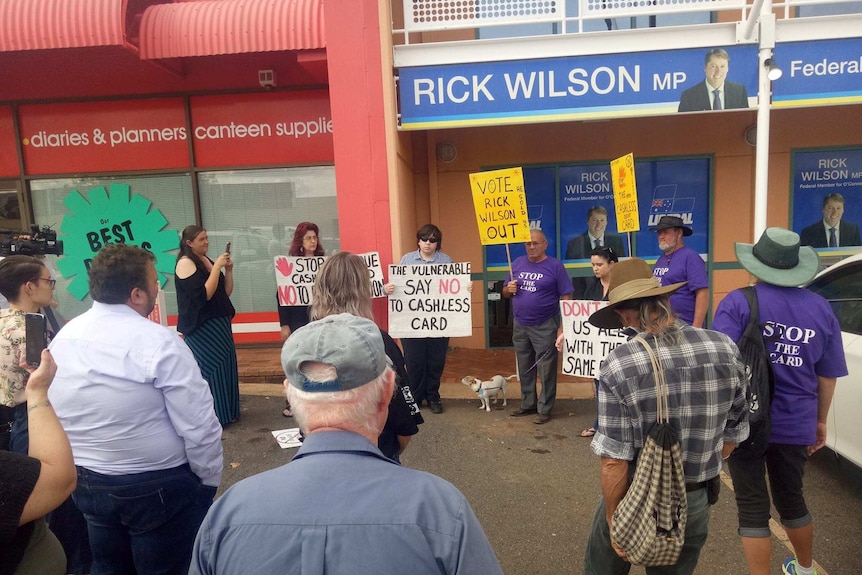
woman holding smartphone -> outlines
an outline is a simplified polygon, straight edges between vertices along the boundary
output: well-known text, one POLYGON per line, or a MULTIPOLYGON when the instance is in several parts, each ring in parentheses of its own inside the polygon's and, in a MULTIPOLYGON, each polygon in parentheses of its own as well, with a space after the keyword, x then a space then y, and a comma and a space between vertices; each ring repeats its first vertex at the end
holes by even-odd
POLYGON ((50 306, 53 299, 55 282, 46 266, 36 256, 14 255, 0 260, 0 292, 9 302, 9 308, 0 310, 0 403, 14 409, 14 418, 11 430, 9 449, 26 455, 28 448, 28 433, 25 390, 29 372, 20 366, 25 360, 26 342, 26 314, 37 313, 41 307, 50 306))
POLYGON ((216 414, 223 428, 239 418, 239 396, 236 351, 232 335, 231 320, 236 313, 230 299, 233 288, 233 262, 227 249, 214 260, 207 256, 209 244, 206 229, 196 225, 190 225, 183 229, 175 272, 175 282, 179 313, 177 329, 183 334, 196 359, 204 378, 208 381, 214 400, 216 414))

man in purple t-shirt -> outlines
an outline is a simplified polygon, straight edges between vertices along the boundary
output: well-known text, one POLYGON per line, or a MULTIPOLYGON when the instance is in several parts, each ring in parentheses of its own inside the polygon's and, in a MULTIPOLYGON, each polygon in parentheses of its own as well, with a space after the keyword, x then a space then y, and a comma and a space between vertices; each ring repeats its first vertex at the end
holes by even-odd
POLYGON ((503 297, 513 298, 512 304, 514 316, 513 339, 517 359, 522 398, 521 407, 509 413, 514 416, 536 415, 533 423, 542 424, 548 422, 555 401, 558 361, 558 353, 555 346, 556 338, 561 329, 559 301, 571 299, 572 283, 562 263, 546 254, 548 242, 543 232, 539 230, 531 230, 531 241, 525 243, 527 255, 516 259, 512 265, 512 272, 503 291, 503 297), (541 396, 537 396, 537 373, 541 376, 542 384, 541 396))
POLYGON ((670 302, 672 309, 681 320, 695 327, 703 327, 708 305, 708 279, 705 265, 699 254, 694 250, 684 245, 683 238, 693 235, 692 229, 684 224, 683 220, 676 216, 662 216, 653 231, 657 232, 659 247, 663 252, 656 262, 652 273, 661 281, 662 286, 683 282, 689 282, 670 296, 670 302))
MULTIPOLYGON (((767 445, 745 442, 730 456, 729 465, 738 507, 739 531, 751 575, 768 574, 771 554, 770 505, 766 479, 768 472, 774 505, 797 556, 784 562, 783 573, 793 575, 813 574, 813 525, 803 494, 804 465, 809 456, 826 444, 826 422, 837 378, 848 375, 839 324, 828 302, 821 296, 799 287, 813 278, 819 266, 818 254, 811 247, 801 246, 797 233, 781 228, 768 228, 755 245, 736 243, 737 258, 742 267, 759 280, 755 287, 763 336, 775 376, 775 389, 770 411, 771 431, 767 445)), ((749 319, 750 310, 743 292, 736 290, 726 295, 717 308, 712 327, 738 341, 749 319)))

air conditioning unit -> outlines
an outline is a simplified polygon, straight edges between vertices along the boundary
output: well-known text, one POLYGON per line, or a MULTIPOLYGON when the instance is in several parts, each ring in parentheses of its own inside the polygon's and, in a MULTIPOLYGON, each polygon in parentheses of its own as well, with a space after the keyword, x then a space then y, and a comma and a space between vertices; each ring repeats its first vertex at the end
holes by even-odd
POLYGON ((275 71, 270 69, 271 70, 258 70, 258 79, 260 87, 267 88, 276 87, 276 75, 275 71))

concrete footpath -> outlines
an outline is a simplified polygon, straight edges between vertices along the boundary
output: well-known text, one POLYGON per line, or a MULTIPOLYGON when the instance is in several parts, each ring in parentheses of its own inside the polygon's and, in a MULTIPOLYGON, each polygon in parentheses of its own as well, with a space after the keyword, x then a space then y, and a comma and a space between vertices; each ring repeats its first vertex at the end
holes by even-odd
MULTIPOLYGON (((586 540, 600 493, 598 458, 589 450, 589 440, 579 437, 580 430, 591 425, 595 413, 594 400, 558 399, 551 422, 539 427, 528 418, 513 418, 505 411, 480 412, 478 400, 444 400, 445 412, 439 416, 424 411, 425 421, 403 456, 403 465, 437 474, 456 485, 467 497, 483 525, 505 573, 513 575, 552 575, 581 573, 586 540)), ((862 516, 862 482, 854 469, 838 462, 832 453, 822 449, 810 462, 806 479, 806 495, 816 524, 815 557, 820 565, 820 575, 849 575, 862 572, 862 555, 858 549, 862 516)), ((238 480, 288 462, 296 450, 279 448, 270 431, 295 426, 293 420, 280 415, 284 404, 280 385, 243 384, 240 422, 223 431, 226 467, 220 493, 238 480)), ((719 503, 713 507, 709 536, 696 575, 747 573, 736 528, 736 512, 731 490, 724 484, 719 503)), ((773 540, 772 573, 781 574, 781 561, 790 555, 777 530, 773 540)), ((634 567, 631 573, 645 573, 642 568, 634 567)), ((422 494, 405 493, 404 497, 416 497, 422 494)), ((509 400, 509 410, 518 404, 509 400)))

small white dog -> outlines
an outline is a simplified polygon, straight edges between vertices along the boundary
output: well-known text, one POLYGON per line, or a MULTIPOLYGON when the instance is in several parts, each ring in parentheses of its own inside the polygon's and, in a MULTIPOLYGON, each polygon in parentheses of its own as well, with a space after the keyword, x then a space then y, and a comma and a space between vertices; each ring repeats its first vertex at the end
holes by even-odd
POLYGON ((462 384, 469 386, 478 396, 481 402, 479 409, 484 409, 488 412, 491 412, 490 404, 492 401, 496 404, 499 395, 502 394, 502 406, 507 406, 507 401, 506 392, 508 380, 517 379, 517 373, 506 377, 499 375, 495 375, 487 381, 483 381, 471 376, 465 376, 462 380, 462 384))

